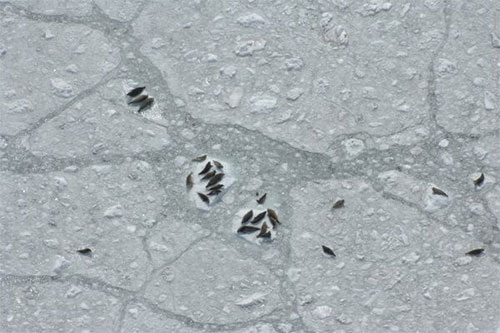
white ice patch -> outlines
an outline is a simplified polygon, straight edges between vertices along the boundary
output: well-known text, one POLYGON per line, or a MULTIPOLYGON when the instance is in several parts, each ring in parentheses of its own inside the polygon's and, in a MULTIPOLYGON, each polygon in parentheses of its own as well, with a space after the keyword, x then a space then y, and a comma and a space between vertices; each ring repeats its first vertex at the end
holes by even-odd
POLYGON ((277 99, 274 97, 266 95, 261 95, 263 96, 253 96, 250 100, 250 101, 252 105, 252 111, 256 113, 268 113, 275 109, 277 104, 277 99))
MULTIPOLYGON (((141 115, 142 115, 146 118, 155 122, 160 123, 165 122, 162 116, 157 98, 155 98, 153 103, 150 107, 141 111, 141 115)), ((142 85, 131 80, 123 81, 122 86, 123 95, 126 97, 128 92, 137 87, 142 85)), ((128 106, 133 107, 134 113, 138 110, 140 103, 136 104, 131 104, 128 106)), ((140 96, 141 95, 145 95, 154 98, 155 97, 148 94, 147 87, 141 92, 140 96)), ((169 144, 169 140, 165 138, 164 143, 165 146, 169 144)), ((127 98, 126 103, 130 102, 133 98, 127 98)))
POLYGON ((104 211, 103 216, 111 219, 112 218, 117 218, 123 216, 123 207, 119 204, 118 204, 108 208, 104 211))
POLYGON ((442 59, 438 59, 437 70, 437 74, 442 77, 447 76, 453 74, 455 74, 457 70, 456 64, 450 61, 451 60, 444 59, 440 58, 442 59))
POLYGON ((388 11, 392 8, 392 4, 391 3, 384 0, 371 0, 367 3, 363 4, 363 6, 357 11, 363 16, 373 16, 377 14, 382 11, 388 11))
POLYGON ((485 91, 484 94, 484 105, 486 110, 490 111, 495 109, 496 107, 496 98, 494 94, 488 91, 485 91))
POLYGON ((203 162, 193 162, 197 166, 192 170, 193 174, 193 187, 187 190, 190 200, 195 202, 197 208, 207 211, 211 210, 222 198, 236 179, 232 175, 232 169, 231 165, 224 161, 217 158, 207 157, 203 162), (212 167, 209 171, 216 170, 218 175, 218 173, 223 172, 225 177, 218 183, 224 185, 222 192, 217 195, 211 196, 208 195, 209 192, 206 187, 210 179, 204 180, 200 179, 205 175, 199 175, 208 162, 211 162, 212 167), (209 204, 203 202, 198 194, 199 193, 207 195, 210 201, 209 204), (223 164, 223 169, 217 169, 212 161, 215 160, 223 164))
POLYGON ((71 265, 70 261, 63 257, 64 256, 56 255, 56 258, 55 263, 53 268, 53 272, 57 274, 60 274, 71 265))
MULTIPOLYGON (((137 82, 130 80, 126 80, 122 82, 122 87, 123 95, 128 98, 127 93, 129 92, 133 89, 138 87, 142 85, 137 82)), ((141 93, 140 95, 149 95, 147 91, 146 87, 141 93)))
POLYGON ((233 232, 242 238, 252 243, 260 245, 263 242, 268 242, 274 240, 276 236, 276 230, 280 226, 273 227, 271 222, 267 213, 263 219, 257 223, 253 224, 250 222, 248 222, 243 225, 241 222, 243 217, 248 211, 252 210, 253 212, 252 220, 259 214, 267 210, 267 208, 272 206, 258 204, 255 199, 246 204, 245 208, 240 209, 236 214, 232 224, 233 232), (239 228, 245 225, 250 226, 261 228, 264 223, 266 224, 271 234, 271 238, 256 238, 260 231, 255 231, 255 232, 246 234, 236 232, 239 228))
POLYGON ((241 16, 237 19, 237 22, 241 25, 245 27, 250 27, 265 23, 265 20, 259 15, 255 13, 250 13, 245 15, 241 16))
POLYGON ((267 295, 267 293, 261 292, 256 292, 254 294, 242 297, 242 298, 235 302, 235 304, 241 307, 250 307, 256 305, 261 304, 265 302, 265 298, 267 295))
POLYGON ((289 100, 294 101, 298 99, 304 92, 304 90, 300 88, 293 88, 287 92, 286 98, 289 100))
POLYGON ((344 147, 346 152, 349 156, 349 157, 353 157, 358 155, 365 149, 365 145, 363 141, 355 138, 351 138, 346 140, 345 140, 341 143, 344 147))
POLYGON ((339 45, 344 46, 348 45, 349 41, 349 38, 347 33, 344 27, 340 25, 335 26, 327 28, 324 32, 324 37, 326 41, 331 42, 335 45, 339 45))
POLYGON ((234 50, 234 51, 236 55, 241 57, 252 56, 255 52, 264 50, 265 47, 267 43, 266 41, 261 39, 262 40, 255 40, 257 41, 251 40, 243 41, 239 42, 234 50))
POLYGON ((22 98, 9 103, 7 103, 7 113, 15 114, 18 113, 28 113, 34 111, 34 107, 32 103, 28 100, 24 98, 22 98))
POLYGON ((227 99, 226 103, 228 104, 230 108, 235 108, 239 106, 244 92, 242 88, 240 87, 235 87, 232 92, 227 99))
POLYGON ((438 210, 447 206, 450 202, 450 198, 446 196, 437 194, 433 194, 432 187, 429 187, 426 191, 424 195, 424 210, 430 213, 436 212, 438 210))
POLYGON ((53 87, 53 92, 56 96, 64 98, 69 98, 73 96, 74 94, 73 88, 72 88, 71 84, 60 78, 55 78, 51 80, 51 83, 53 87))
POLYGON ((325 319, 331 316, 332 312, 332 308, 328 306, 324 305, 323 306, 319 306, 315 309, 312 312, 313 316, 318 319, 325 319))

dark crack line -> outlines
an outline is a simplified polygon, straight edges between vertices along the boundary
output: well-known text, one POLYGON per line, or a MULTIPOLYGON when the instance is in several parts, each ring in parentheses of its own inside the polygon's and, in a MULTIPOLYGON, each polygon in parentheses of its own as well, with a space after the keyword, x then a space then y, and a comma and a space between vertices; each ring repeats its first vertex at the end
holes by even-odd
POLYGON ((212 236, 212 232, 207 235, 199 237, 193 241, 184 249, 173 258, 163 263, 159 266, 155 268, 151 271, 150 276, 148 277, 140 288, 140 293, 144 293, 150 284, 158 275, 160 273, 167 267, 172 265, 184 256, 184 254, 191 250, 195 245, 208 238, 212 236))
POLYGON ((122 330, 123 325, 126 315, 126 310, 129 304, 130 304, 130 300, 125 300, 127 301, 123 301, 120 308, 117 320, 115 331, 116 333, 120 333, 122 330))
POLYGON ((118 72, 121 62, 115 67, 115 68, 108 73, 96 84, 88 89, 84 90, 72 99, 72 100, 53 111, 41 118, 33 124, 28 128, 23 130, 11 137, 13 138, 18 138, 27 135, 31 136, 31 134, 48 121, 58 116, 72 106, 84 99, 90 96, 100 87, 112 80, 116 72, 118 72))
POLYGON ((427 100, 429 104, 429 114, 432 125, 446 132, 444 128, 438 124, 437 119, 437 115, 439 108, 436 92, 437 88, 436 85, 435 61, 442 51, 448 40, 449 36, 451 21, 451 4, 449 0, 445 0, 444 5, 443 13, 445 26, 443 39, 436 49, 433 53, 428 68, 429 74, 428 81, 428 89, 427 100))
MULTIPOLYGON (((268 313, 254 319, 246 321, 239 321, 227 324, 216 324, 208 322, 198 322, 187 316, 177 314, 171 311, 162 308, 148 298, 137 295, 138 292, 111 285, 97 278, 90 278, 77 274, 65 276, 51 275, 28 275, 0 274, 0 284, 3 288, 8 287, 25 286, 27 283, 34 284, 66 283, 71 282, 87 289, 101 292, 109 296, 113 296, 122 300, 122 307, 120 312, 125 318, 127 305, 131 303, 140 303, 144 305, 153 312, 182 323, 189 327, 199 329, 206 329, 208 328, 217 330, 240 329, 253 326, 264 321, 273 322, 275 315, 281 310, 277 308, 268 313)), ((122 318, 121 315, 117 319, 122 318)))

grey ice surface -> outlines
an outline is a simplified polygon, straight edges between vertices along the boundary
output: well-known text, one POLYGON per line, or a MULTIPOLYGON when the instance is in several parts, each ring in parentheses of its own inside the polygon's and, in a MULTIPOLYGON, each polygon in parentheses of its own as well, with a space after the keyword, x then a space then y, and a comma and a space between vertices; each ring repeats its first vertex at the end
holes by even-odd
POLYGON ((275 0, 156 0, 0 0, 0 332, 211 332, 266 333, 347 332, 500 332, 500 2, 493 0, 275 0), (198 174, 202 166, 190 160, 204 153, 226 165, 225 190, 205 206, 196 193, 205 189, 198 174), (236 234, 241 218, 251 208, 255 214, 272 207, 281 221, 268 240, 236 234), (155 105, 141 113, 126 101, 126 91, 144 84, 155 105), (186 176, 193 171, 197 179, 192 190, 186 190, 186 176), (465 253, 476 248, 486 249, 482 256, 469 256, 465 253), (322 244, 333 249, 336 258, 322 253, 322 244), (259 206, 255 200, 267 192, 267 200, 259 206), (344 207, 331 208, 338 199, 344 199, 344 207), (91 255, 76 251, 90 247, 91 255), (483 173, 482 185, 473 183, 483 173))

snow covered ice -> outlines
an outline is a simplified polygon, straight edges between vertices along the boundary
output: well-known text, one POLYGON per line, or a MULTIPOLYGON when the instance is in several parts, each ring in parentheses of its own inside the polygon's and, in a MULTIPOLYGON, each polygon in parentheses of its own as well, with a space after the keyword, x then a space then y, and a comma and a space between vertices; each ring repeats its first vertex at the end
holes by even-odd
POLYGON ((14 0, 0 3, 0 309, 0 332, 178 332, 182 333, 443 332, 500 332, 500 89, 500 4, 494 0, 448 1, 337 0, 327 1, 253 1, 14 0), (138 86, 145 86, 144 94, 155 98, 153 104, 139 113, 126 94, 138 86), (223 163, 201 174, 208 161, 223 163), (276 224, 268 208, 280 217, 276 224), (251 209, 253 218, 241 224, 251 209), (207 154, 202 162, 192 160, 207 154))

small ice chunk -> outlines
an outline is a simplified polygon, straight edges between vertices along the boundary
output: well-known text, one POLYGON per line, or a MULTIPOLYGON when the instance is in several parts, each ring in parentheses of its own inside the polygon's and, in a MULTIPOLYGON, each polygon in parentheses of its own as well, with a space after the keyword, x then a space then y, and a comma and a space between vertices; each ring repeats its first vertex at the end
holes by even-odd
POLYGON ((323 29, 327 30, 328 29, 332 26, 332 21, 333 17, 332 13, 328 12, 326 12, 322 14, 322 17, 320 21, 320 25, 323 29))
POLYGON ((43 37, 47 40, 49 40, 55 37, 53 33, 49 30, 46 30, 43 35, 43 37))
POLYGON ((298 301, 301 306, 307 305, 312 303, 314 300, 313 296, 310 294, 306 294, 299 297, 298 301))
POLYGON ((430 213, 433 213, 440 209, 441 209, 447 206, 450 202, 450 198, 447 196, 437 194, 433 193, 433 191, 431 187, 430 186, 426 192, 424 200, 424 210, 430 213))
POLYGON ((456 299, 456 300, 460 301, 467 300, 475 296, 475 289, 473 288, 470 288, 462 290, 456 299))
POLYGON ((489 152, 485 149, 481 147, 474 147, 473 150, 474 155, 481 160, 485 158, 489 152))
POLYGON ((240 87, 235 87, 232 92, 227 101, 226 102, 229 106, 230 108, 234 108, 238 107, 241 101, 243 94, 243 89, 240 87))
POLYGON ((344 27, 340 25, 335 26, 329 29, 324 32, 324 37, 327 42, 331 42, 335 45, 339 45, 344 46, 348 45, 349 41, 349 38, 347 33, 344 27))
POLYGON ((232 65, 227 65, 229 66, 222 67, 220 70, 221 74, 222 74, 228 77, 232 77, 231 78, 235 76, 237 72, 237 68, 236 67, 232 65))
POLYGON ((205 63, 212 63, 217 62, 218 58, 217 55, 211 53, 207 53, 202 57, 201 61, 205 63))
POLYGON ((472 258, 469 256, 463 256, 458 258, 454 261, 454 265, 459 266, 464 266, 470 264, 472 262, 472 258))
POLYGON ((140 160, 142 161, 137 161, 135 166, 137 170, 144 173, 145 172, 152 169, 151 165, 148 162, 144 161, 140 160))
POLYGON ((73 96, 74 92, 72 87, 69 83, 64 80, 60 78, 55 78, 51 80, 51 83, 53 88, 53 92, 56 96, 64 98, 69 98, 73 96))
POLYGON ((248 41, 243 41, 238 44, 234 51, 236 55, 241 57, 252 56, 255 52, 260 51, 264 49, 267 43, 265 40, 256 40, 258 41, 250 40, 246 40, 248 41))
POLYGON ((491 42, 493 47, 496 48, 500 48, 500 37, 494 33, 491 33, 491 42))
POLYGON ((79 287, 75 285, 72 285, 69 290, 65 293, 65 297, 69 298, 73 298, 77 296, 78 295, 84 291, 79 287))
POLYGON ((300 70, 304 67, 304 63, 302 59, 298 57, 293 57, 285 60, 281 68, 286 70, 289 71, 296 70, 296 71, 300 70))
POLYGON ((303 89, 299 88, 294 88, 287 92, 287 94, 286 98, 289 100, 294 101, 298 99, 303 93, 304 92, 303 89))
POLYGON ((104 217, 111 218, 115 218, 123 216, 123 208, 120 203, 116 205, 112 206, 105 210, 104 215, 103 213, 104 217))
POLYGON ((72 165, 67 167, 63 170, 66 172, 69 172, 73 173, 79 170, 79 168, 77 167, 78 166, 72 165))
POLYGON ((176 158, 175 156, 174 162, 177 167, 181 167, 182 166, 187 162, 187 158, 183 156, 177 156, 176 158))
POLYGON ((271 84, 270 86, 269 84, 269 90, 276 94, 279 94, 281 90, 280 90, 279 86, 275 84, 271 84))
POLYGON ((392 4, 391 3, 384 0, 370 0, 370 1, 362 6, 361 10, 359 10, 360 14, 363 16, 372 16, 382 11, 388 11, 392 8, 392 4))
POLYGON ((324 305, 318 307, 312 311, 313 316, 317 318, 318 319, 325 319, 329 317, 332 313, 332 308, 328 306, 324 305))
POLYGON ((130 308, 128 311, 132 316, 135 319, 139 318, 138 317, 138 309, 136 308, 130 308))
POLYGON ((32 103, 27 99, 23 98, 21 99, 15 100, 12 102, 7 104, 8 112, 12 114, 17 113, 26 113, 34 111, 34 107, 32 103))
POLYGON ((300 279, 301 269, 296 267, 291 267, 293 268, 288 269, 287 274, 290 280, 294 283, 298 281, 300 279))
POLYGON ((190 87, 189 85, 188 92, 187 90, 188 95, 193 96, 199 96, 205 94, 205 91, 197 87, 191 85, 190 87))
POLYGON ((362 88, 362 97, 366 99, 377 99, 376 93, 376 89, 374 87, 368 86, 366 86, 362 88))
POLYGON ((86 46, 84 44, 80 44, 75 51, 76 54, 81 54, 85 53, 86 50, 86 46))
POLYGON ((149 244, 149 248, 154 251, 163 252, 168 252, 169 250, 169 249, 166 245, 162 244, 152 241, 149 244))
POLYGON ((437 71, 439 76, 445 76, 447 75, 456 73, 456 66, 453 62, 449 61, 451 60, 443 59, 442 58, 438 60, 437 71))
POLYGON ((411 3, 406 3, 401 9, 400 13, 400 17, 402 17, 406 16, 406 15, 410 9, 411 5, 411 3))
MULTIPOLYGON (((285 333, 291 333, 293 329, 293 325, 289 323, 281 323, 277 325, 277 328, 281 331, 285 333)), ((273 332, 271 329, 270 332, 273 332)))
POLYGON ((272 110, 275 109, 277 103, 277 99, 274 97, 266 95, 261 95, 263 96, 255 96, 251 98, 251 102, 253 106, 252 111, 258 113, 267 113, 272 110))
POLYGON ((411 109, 410 105, 409 105, 405 103, 402 104, 397 107, 397 109, 398 111, 403 112, 407 112, 411 111, 411 109))
POLYGON ((43 242, 46 247, 54 249, 57 248, 59 245, 59 241, 56 239, 45 239, 43 242))
POLYGON ((450 142, 446 139, 444 139, 440 141, 438 145, 442 148, 444 148, 448 147, 449 143, 450 142))
POLYGON ((346 313, 342 313, 335 319, 340 323, 346 325, 348 325, 352 323, 352 319, 345 314, 346 313))
POLYGON ((151 43, 151 47, 154 49, 159 49, 166 45, 165 44, 162 38, 153 38, 151 43))
POLYGON ((496 108, 495 95, 488 91, 485 91, 484 96, 484 105, 486 110, 493 110, 496 108))
POLYGON ((364 150, 365 146, 364 142, 362 140, 354 138, 343 140, 342 144, 344 147, 347 153, 350 157, 356 156, 358 155, 364 150))
POLYGON ((250 13, 245 15, 241 16, 237 19, 237 22, 241 25, 245 27, 250 27, 265 23, 265 20, 259 15, 255 13, 250 13))
POLYGON ((55 178, 54 176, 55 185, 58 189, 62 189, 66 188, 68 184, 65 178, 63 177, 56 176, 55 178))
POLYGON ((171 266, 167 266, 161 273, 161 275, 166 282, 172 282, 175 278, 175 273, 171 266))
POLYGON ((261 304, 265 302, 265 296, 267 296, 267 293, 261 292, 257 292, 253 294, 248 296, 243 297, 239 300, 235 302, 235 304, 241 307, 250 307, 254 305, 261 304))
POLYGON ((75 64, 71 64, 67 66, 66 69, 67 72, 75 74, 76 73, 78 73, 79 69, 77 65, 75 64))
POLYGON ((54 265, 53 270, 56 274, 61 274, 63 270, 64 270, 70 266, 71 264, 67 259, 62 256, 58 255, 56 255, 56 260, 54 265))

